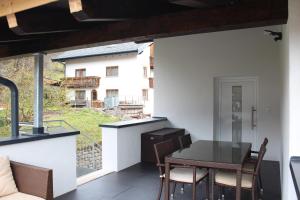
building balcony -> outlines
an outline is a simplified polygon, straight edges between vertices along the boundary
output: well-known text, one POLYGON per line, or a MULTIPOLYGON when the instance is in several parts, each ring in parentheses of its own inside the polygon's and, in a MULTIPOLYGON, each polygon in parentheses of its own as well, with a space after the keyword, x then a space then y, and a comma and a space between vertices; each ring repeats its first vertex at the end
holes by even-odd
POLYGON ((100 83, 100 77, 92 76, 88 76, 84 77, 68 77, 64 79, 62 85, 68 88, 95 88, 99 87, 100 83))

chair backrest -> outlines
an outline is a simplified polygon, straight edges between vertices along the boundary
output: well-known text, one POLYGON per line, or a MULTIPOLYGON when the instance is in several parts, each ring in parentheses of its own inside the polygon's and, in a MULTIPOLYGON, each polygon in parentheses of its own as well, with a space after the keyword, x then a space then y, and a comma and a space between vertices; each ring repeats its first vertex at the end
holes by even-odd
POLYGON ((265 138, 262 144, 263 145, 266 147, 268 143, 268 138, 265 138))
POLYGON ((191 136, 190 134, 185 134, 187 135, 180 136, 179 139, 180 146, 181 148, 185 148, 189 147, 192 143, 191 136))
POLYGON ((157 162, 158 168, 159 166, 160 175, 163 175, 165 170, 164 165, 164 161, 165 157, 171 154, 177 150, 179 150, 178 149, 174 143, 174 141, 175 140, 171 139, 169 140, 155 144, 154 143, 154 148, 157 162))
POLYGON ((258 175, 259 173, 259 172, 263 158, 266 152, 266 146, 262 145, 259 152, 257 162, 255 168, 255 174, 258 175))

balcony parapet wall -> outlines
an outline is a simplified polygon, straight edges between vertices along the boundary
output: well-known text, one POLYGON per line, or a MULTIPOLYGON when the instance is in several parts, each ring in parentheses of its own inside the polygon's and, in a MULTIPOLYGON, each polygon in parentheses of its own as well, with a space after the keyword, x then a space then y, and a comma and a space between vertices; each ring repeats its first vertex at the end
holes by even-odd
POLYGON ((102 156, 103 168, 104 170, 113 172, 113 171, 117 172, 124 169, 141 162, 141 135, 142 133, 156 130, 164 128, 169 126, 169 122, 167 118, 157 117, 152 118, 126 121, 100 125, 102 128, 102 156))

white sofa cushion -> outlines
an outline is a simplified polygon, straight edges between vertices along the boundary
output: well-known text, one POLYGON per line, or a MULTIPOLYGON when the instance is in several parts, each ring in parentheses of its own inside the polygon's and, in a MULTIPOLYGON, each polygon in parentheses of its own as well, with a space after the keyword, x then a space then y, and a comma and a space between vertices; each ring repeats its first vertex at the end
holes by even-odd
POLYGON ((0 197, 1 197, 12 194, 18 192, 18 190, 15 183, 10 165, 10 161, 9 161, 8 157, 4 156, 0 156, 0 197))
POLYGON ((16 193, 2 197, 0 197, 0 200, 45 200, 43 199, 42 198, 30 195, 18 192, 16 193))
MULTIPOLYGON (((223 171, 219 170, 221 171, 217 171, 215 175, 215 182, 218 183, 230 186, 236 187, 236 173, 232 172, 223 171)), ((253 175, 247 174, 242 174, 242 179, 241 186, 244 188, 252 188, 252 185, 253 175)))
MULTIPOLYGON (((191 168, 183 168, 177 167, 179 168, 175 168, 171 170, 170 171, 170 180, 181 182, 189 183, 193 183, 193 169, 191 168)), ((196 171, 196 182, 203 178, 203 177, 207 175, 207 170, 205 169, 201 169, 197 168, 196 171)))

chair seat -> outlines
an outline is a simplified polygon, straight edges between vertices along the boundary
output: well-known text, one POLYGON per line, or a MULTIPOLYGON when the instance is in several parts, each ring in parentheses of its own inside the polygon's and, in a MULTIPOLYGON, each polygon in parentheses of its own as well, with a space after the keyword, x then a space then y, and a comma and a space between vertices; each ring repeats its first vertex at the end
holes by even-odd
MULTIPOLYGON (((236 173, 232 172, 223 171, 219 170, 221 171, 217 171, 215 175, 215 182, 221 184, 230 186, 235 187, 236 187, 236 173)), ((252 183, 253 175, 247 174, 242 174, 242 185, 241 183, 242 188, 252 188, 252 183)))
POLYGON ((34 196, 19 192, 16 193, 2 197, 0 197, 0 200, 45 200, 45 199, 38 197, 34 196))
MULTIPOLYGON (((191 168, 181 168, 177 167, 179 168, 175 168, 170 171, 170 180, 176 181, 179 182, 189 183, 193 183, 193 169, 191 168)), ((197 182, 207 175, 207 170, 205 169, 198 169, 197 167, 196 172, 196 182, 197 182)))

